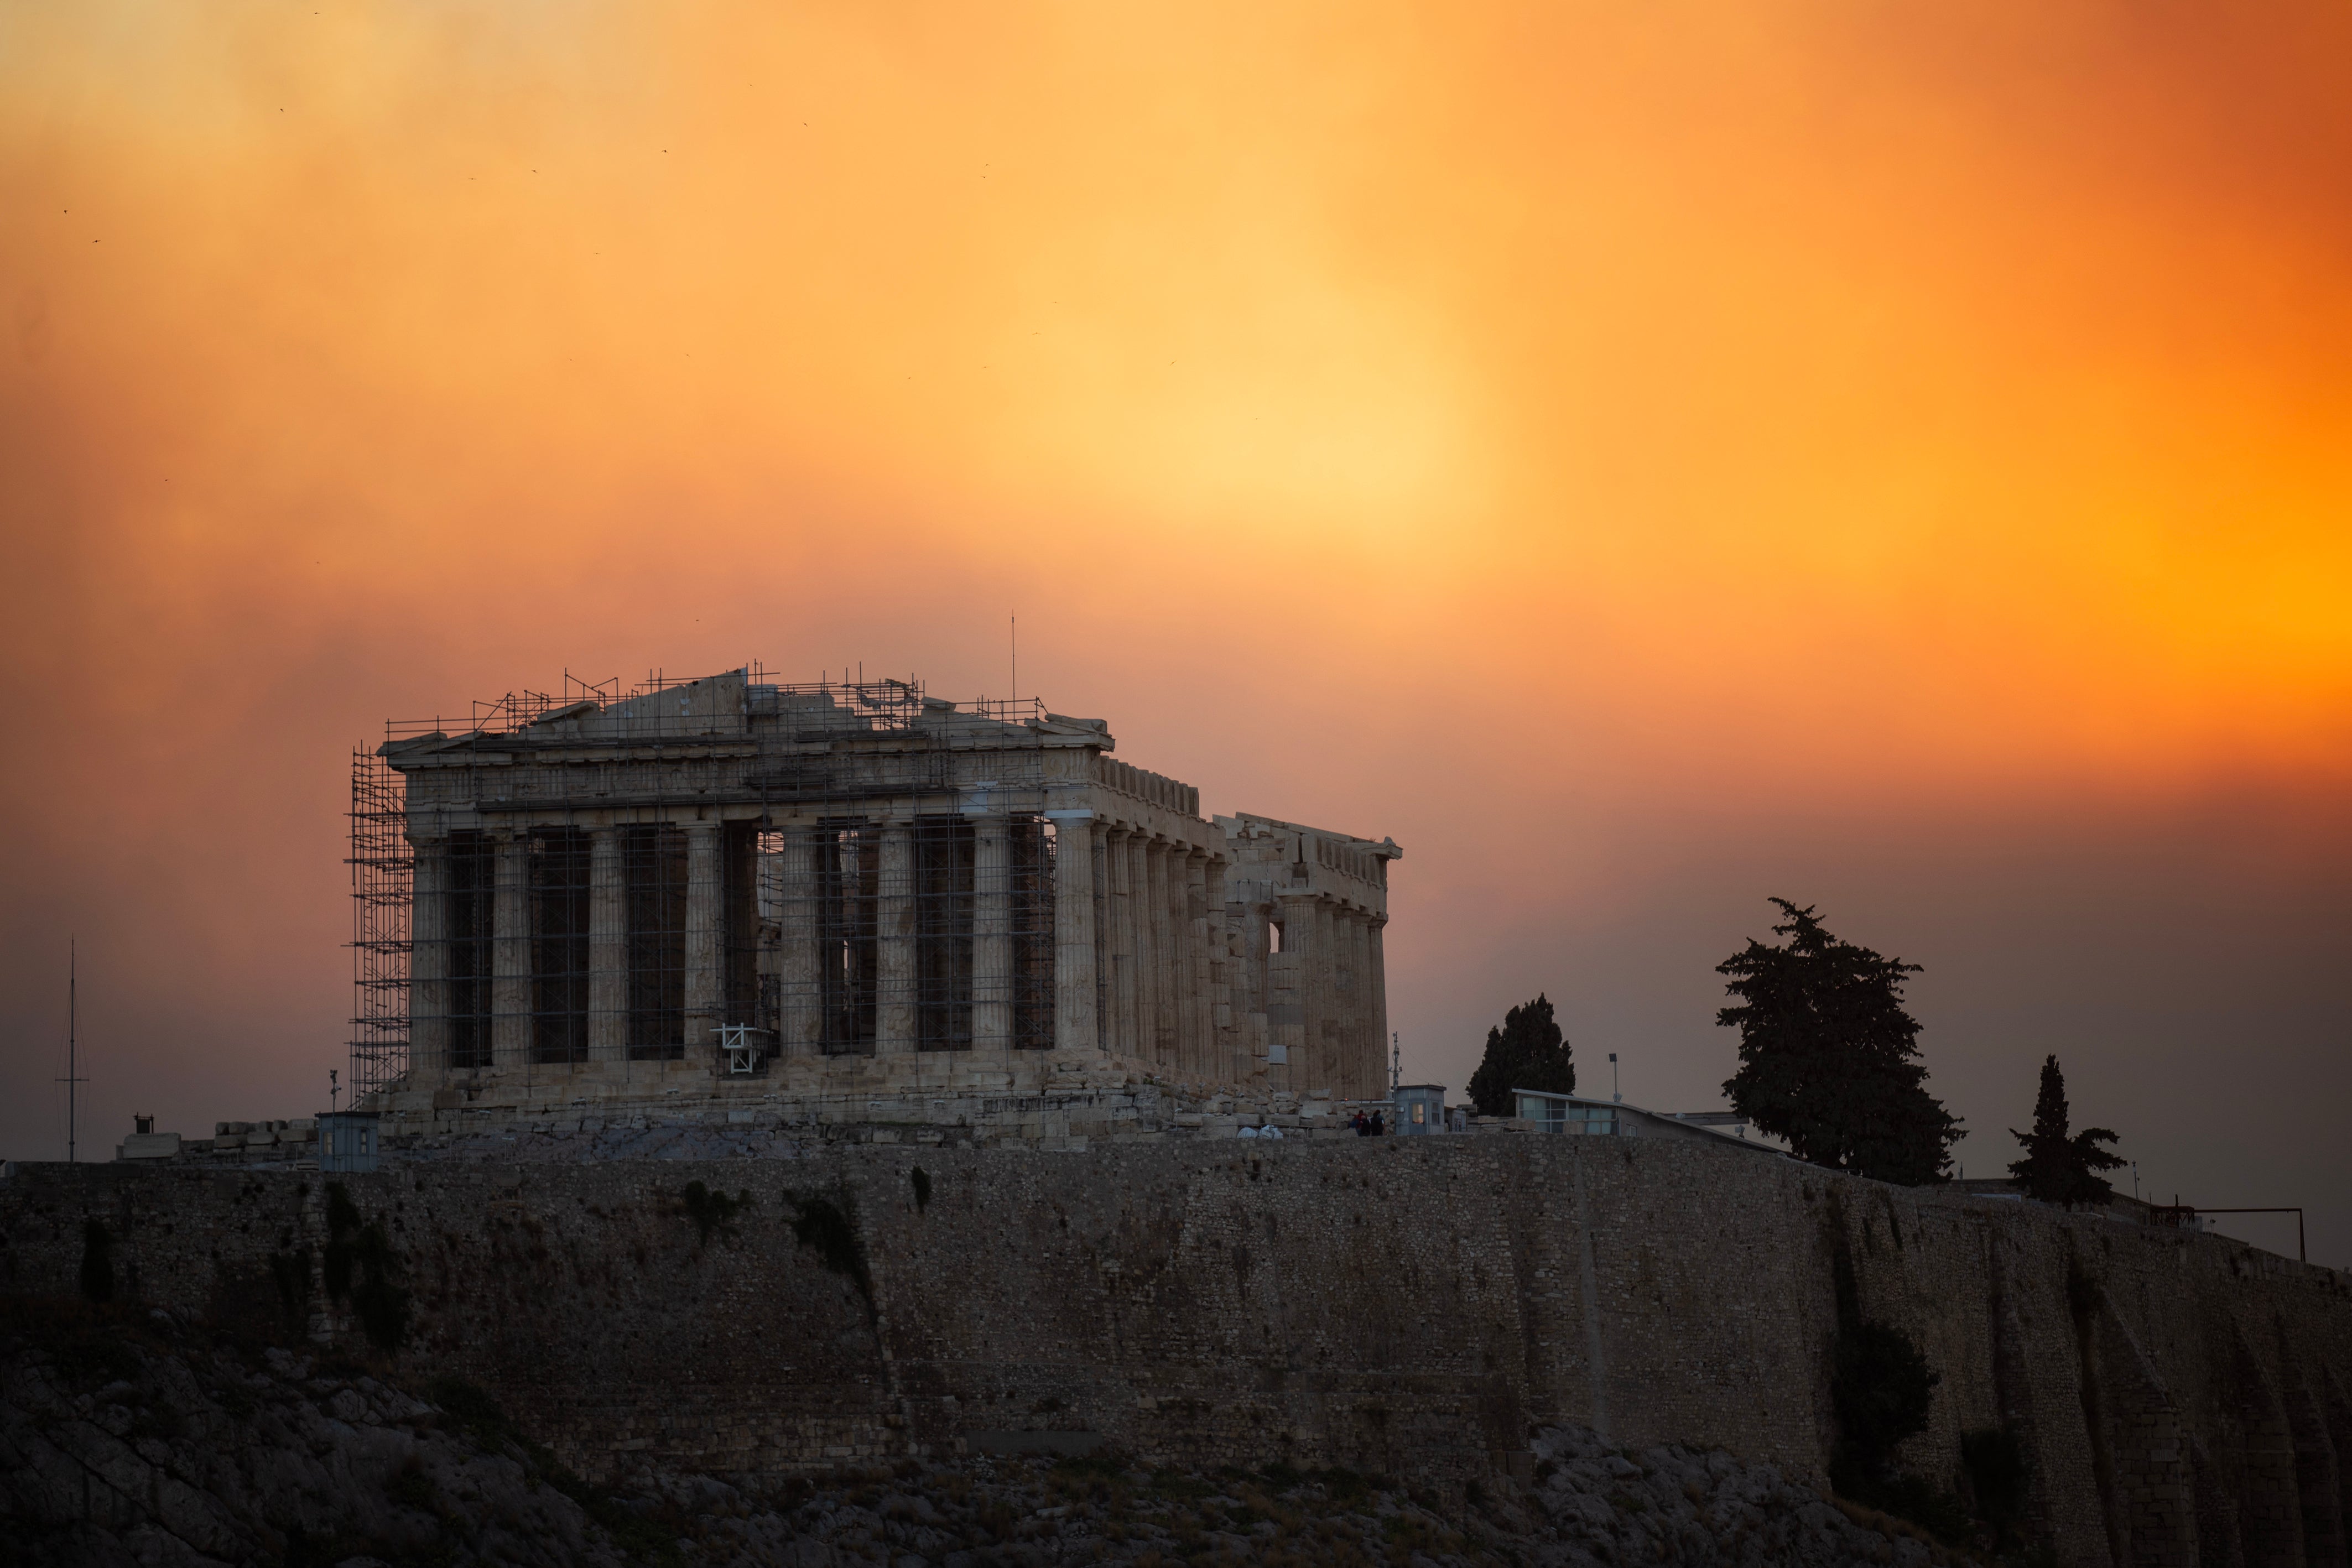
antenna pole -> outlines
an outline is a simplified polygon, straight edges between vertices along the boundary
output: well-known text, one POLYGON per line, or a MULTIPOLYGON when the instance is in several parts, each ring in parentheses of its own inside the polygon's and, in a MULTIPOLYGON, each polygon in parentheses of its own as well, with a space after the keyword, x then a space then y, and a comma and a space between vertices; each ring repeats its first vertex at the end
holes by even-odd
POLYGON ((68 1072, 64 1080, 68 1090, 68 1163, 77 1162, 78 1083, 83 1081, 78 1071, 78 1017, 77 946, 75 938, 69 936, 68 990, 68 1072))
POLYGON ((1401 1085, 1401 1035, 1392 1032, 1391 1098, 1393 1098, 1401 1085))
POLYGON ((1017 701, 1019 691, 1017 671, 1017 616, 1009 617, 1010 626, 1010 638, 1012 695, 1017 701))

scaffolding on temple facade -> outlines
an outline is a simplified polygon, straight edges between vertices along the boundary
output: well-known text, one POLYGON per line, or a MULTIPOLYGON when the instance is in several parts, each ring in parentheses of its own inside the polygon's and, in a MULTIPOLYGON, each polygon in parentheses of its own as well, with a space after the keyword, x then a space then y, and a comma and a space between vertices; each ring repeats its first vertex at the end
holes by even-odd
POLYGON ((1050 714, 1033 699, 946 701, 896 677, 785 684, 750 665, 691 680, 563 684, 474 704, 466 719, 390 724, 383 746, 353 756, 352 829, 356 991, 351 1071, 362 1100, 404 1081, 464 1093, 560 1070, 590 1101, 617 1083, 622 1099, 688 1065, 719 1078, 782 1077, 793 1095, 923 1083, 981 1093, 1045 1082, 1062 1062, 1112 1062, 1190 1083, 1254 1083, 1356 1098, 1377 1095, 1384 1076, 1386 872, 1397 846, 1246 813, 1205 820, 1193 787, 1117 759, 1108 723, 1050 714))
POLYGON ((374 750, 356 747, 352 753, 349 859, 352 888, 355 1015, 352 1021, 348 1076, 354 1099, 388 1088, 407 1071, 410 1039, 410 922, 414 862, 406 835, 404 779, 374 750))
POLYGON ((561 693, 521 691, 474 705, 467 721, 392 722, 383 748, 353 753, 352 826, 356 995, 351 1073, 362 1094, 391 1085, 412 1060, 461 1072, 521 1060, 534 1065, 677 1061, 721 1040, 732 1071, 755 1073, 783 1049, 868 1055, 887 1042, 923 1051, 1050 1050, 1055 1016, 1053 826, 1042 813, 1044 709, 1034 700, 943 703, 912 679, 779 684, 754 664, 725 677, 674 682, 656 673, 631 691, 567 679, 561 693), (698 925, 698 884, 716 892, 698 925), (695 995, 700 974, 717 995, 695 995))

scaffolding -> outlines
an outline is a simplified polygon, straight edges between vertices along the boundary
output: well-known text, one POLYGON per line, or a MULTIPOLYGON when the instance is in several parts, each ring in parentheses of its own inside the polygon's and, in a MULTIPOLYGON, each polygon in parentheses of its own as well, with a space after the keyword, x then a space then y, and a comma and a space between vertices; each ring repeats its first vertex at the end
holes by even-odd
POLYGON ((413 1060, 429 1072, 719 1057, 730 1073, 761 1072, 775 1056, 1050 1050, 1055 1031, 1055 827, 1044 813, 1048 717, 1034 700, 942 701, 912 678, 784 684, 753 666, 688 682, 652 674, 631 691, 566 675, 556 692, 517 691, 473 706, 466 719, 392 722, 382 751, 354 752, 352 859, 356 915, 352 1080, 362 1094, 391 1086, 413 1060))
POLYGON ((404 779, 382 757, 368 749, 353 750, 349 860, 354 904, 355 1015, 352 1021, 348 1072, 353 1101, 388 1087, 407 1071, 410 1039, 410 928, 414 865, 406 831, 404 779))

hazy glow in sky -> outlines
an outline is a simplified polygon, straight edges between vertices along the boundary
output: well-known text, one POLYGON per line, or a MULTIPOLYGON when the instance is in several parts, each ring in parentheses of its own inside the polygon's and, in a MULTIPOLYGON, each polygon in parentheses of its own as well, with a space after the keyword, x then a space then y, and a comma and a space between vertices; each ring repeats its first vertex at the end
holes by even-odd
POLYGON ((1502 1008, 1548 987, 1591 1051, 1647 1051, 1661 1100, 1708 1095, 1731 1069, 1707 967, 1764 925, 1767 893, 1822 901, 1839 932, 1920 960, 1930 1064, 1978 1133, 1962 1156, 1988 1171, 2029 1112, 2040 1050, 2070 1055, 2078 1105, 2214 1201, 2319 1201, 2352 1170, 2200 1122, 2191 1102, 2221 1078, 2269 1103, 2342 1092, 2343 791, 2352 770, 2352 20, 2337 7, 1688 0, 1531 6, 318 5, 90 5, 0 10, 0 513, 10 546, 0 619, 18 711, 0 767, 11 1152, 46 1153, 60 935, 83 933, 113 1081, 92 1086, 111 1138, 132 1108, 203 1120, 306 1109, 346 1012, 337 814, 347 749, 381 724, 573 672, 887 666, 962 696, 1003 691, 1006 616, 1022 616, 1024 687, 1112 721, 1126 756, 1202 784, 1211 810, 1258 809, 1401 840, 1393 1006, 1421 1071, 1459 1082, 1502 1008))

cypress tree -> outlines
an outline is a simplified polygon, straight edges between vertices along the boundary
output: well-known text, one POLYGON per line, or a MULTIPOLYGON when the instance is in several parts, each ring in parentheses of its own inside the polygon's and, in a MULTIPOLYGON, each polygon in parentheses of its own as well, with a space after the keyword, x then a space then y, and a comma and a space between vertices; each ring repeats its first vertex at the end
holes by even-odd
POLYGON ((1928 1092, 1915 1040, 1920 1026, 1902 1007, 1903 977, 1920 967, 1840 940, 1827 931, 1812 909, 1774 898, 1788 919, 1772 929, 1788 943, 1771 947, 1751 939, 1744 950, 1717 967, 1741 1004, 1719 1009, 1718 1024, 1740 1030, 1739 1070, 1724 1086, 1731 1103, 1762 1132, 1787 1138, 1798 1158, 1905 1186, 1940 1180, 1961 1126, 1928 1092))
POLYGON ((1566 1040, 1546 995, 1540 994, 1533 1001, 1509 1009, 1501 1027, 1490 1029, 1482 1062, 1469 1082, 1468 1094, 1481 1115, 1506 1116, 1516 1114, 1511 1092, 1523 1089, 1562 1093, 1574 1092, 1575 1076, 1571 1047, 1566 1040))
POLYGON ((2117 1142, 2117 1133, 2095 1126, 2069 1135, 2070 1115, 2063 1072, 2053 1053, 2042 1067, 2032 1133, 2011 1132, 2026 1151, 2024 1157, 2008 1167, 2030 1197, 2054 1204, 2103 1203, 2113 1195, 2113 1187, 2096 1173, 2123 1166, 2123 1159, 2098 1145, 2117 1142))

